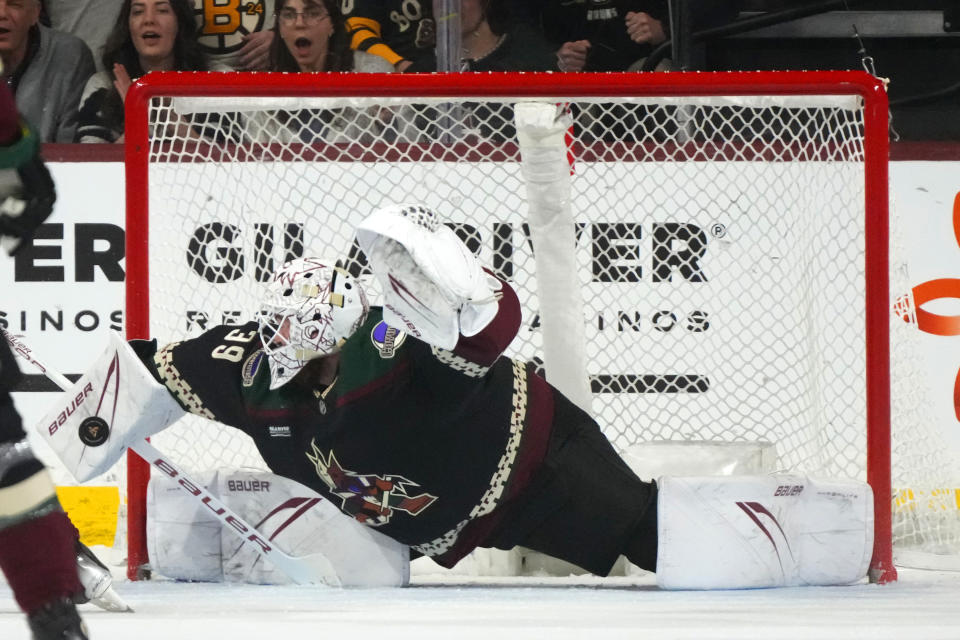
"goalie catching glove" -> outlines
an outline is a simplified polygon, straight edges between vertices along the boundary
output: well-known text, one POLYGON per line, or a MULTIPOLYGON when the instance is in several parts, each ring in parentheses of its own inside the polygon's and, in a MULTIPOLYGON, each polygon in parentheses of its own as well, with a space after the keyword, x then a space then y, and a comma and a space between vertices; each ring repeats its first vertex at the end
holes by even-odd
POLYGON ((473 336, 483 330, 495 316, 498 308, 495 292, 500 288, 499 282, 483 270, 478 260, 452 230, 441 223, 436 213, 422 205, 407 204, 389 206, 375 212, 361 223, 357 231, 357 239, 384 291, 383 316, 388 324, 404 331, 431 345, 446 349, 454 349, 460 335, 473 336))

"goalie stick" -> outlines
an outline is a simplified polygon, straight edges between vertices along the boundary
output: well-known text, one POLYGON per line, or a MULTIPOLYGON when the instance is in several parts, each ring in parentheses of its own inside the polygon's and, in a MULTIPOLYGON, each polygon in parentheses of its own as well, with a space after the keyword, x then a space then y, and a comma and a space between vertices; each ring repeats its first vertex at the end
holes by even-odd
MULTIPOLYGON (((291 556, 281 551, 254 527, 225 505, 200 483, 193 480, 176 463, 145 439, 128 447, 166 476, 176 481, 181 488, 200 502, 228 529, 246 541, 252 543, 255 551, 298 584, 312 585, 342 586, 332 565, 325 555, 319 553, 302 556, 291 556)), ((73 386, 68 378, 43 364, 30 347, 19 338, 15 339, 5 331, 0 329, 10 344, 15 354, 32 365, 65 392, 73 386)))

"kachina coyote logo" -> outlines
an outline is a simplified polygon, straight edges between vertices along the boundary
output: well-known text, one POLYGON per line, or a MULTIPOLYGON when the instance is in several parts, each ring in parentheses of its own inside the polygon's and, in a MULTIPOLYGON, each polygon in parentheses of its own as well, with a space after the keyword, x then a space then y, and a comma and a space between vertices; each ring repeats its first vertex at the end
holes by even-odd
POLYGON ((409 490, 418 487, 418 484, 400 476, 390 475, 360 474, 343 468, 336 458, 332 450, 325 455, 316 445, 315 440, 311 445, 313 452, 307 454, 308 459, 314 464, 318 475, 328 487, 332 495, 341 498, 340 509, 362 523, 373 526, 380 526, 390 521, 396 510, 402 511, 414 516, 419 514, 436 500, 436 496, 425 493, 410 495, 409 490))
MULTIPOLYGON (((894 312, 908 323, 915 323, 919 330, 935 335, 944 336, 960 336, 960 316, 954 316, 936 314, 923 308, 926 303, 942 299, 960 299, 960 278, 938 278, 920 284, 912 288, 911 293, 899 296, 894 303, 894 312)), ((954 199, 952 219, 954 235, 959 247, 960 245, 960 191, 954 199)), ((959 370, 954 382, 953 401, 956 418, 960 422, 960 372, 959 370)))

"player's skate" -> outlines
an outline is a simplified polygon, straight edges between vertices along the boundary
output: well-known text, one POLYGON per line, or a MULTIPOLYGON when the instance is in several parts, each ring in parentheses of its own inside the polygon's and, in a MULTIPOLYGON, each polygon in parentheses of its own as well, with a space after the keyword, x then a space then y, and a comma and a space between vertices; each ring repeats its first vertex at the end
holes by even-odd
POLYGON ((112 588, 112 575, 110 571, 96 556, 90 549, 78 541, 76 545, 78 577, 84 588, 84 594, 78 599, 79 603, 89 602, 107 611, 122 612, 132 612, 131 608, 120 598, 112 588))
POLYGON ((28 615, 28 622, 32 632, 33 640, 88 640, 86 628, 78 613, 74 604, 68 599, 64 598, 48 604, 33 612, 28 615))

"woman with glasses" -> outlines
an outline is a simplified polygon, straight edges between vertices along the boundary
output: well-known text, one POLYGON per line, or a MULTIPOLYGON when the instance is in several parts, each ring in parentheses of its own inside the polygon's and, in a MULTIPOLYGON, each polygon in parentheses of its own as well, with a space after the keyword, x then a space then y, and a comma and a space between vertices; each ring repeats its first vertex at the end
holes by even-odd
POLYGON ((335 0, 277 0, 277 17, 274 28, 275 35, 271 48, 271 70, 294 72, 351 71, 352 59, 343 17, 335 0))
MULTIPOLYGON (((314 73, 352 71, 353 59, 342 15, 337 0, 277 0, 273 42, 271 46, 270 58, 272 71, 314 73)), ((358 142, 371 127, 371 118, 361 111, 354 109, 330 109, 306 108, 295 111, 279 111, 270 113, 267 117, 255 115, 256 122, 247 121, 247 130, 256 141, 265 143, 297 141, 310 144, 318 141, 331 142, 358 142)), ((320 78, 318 82, 328 81, 320 78)))

